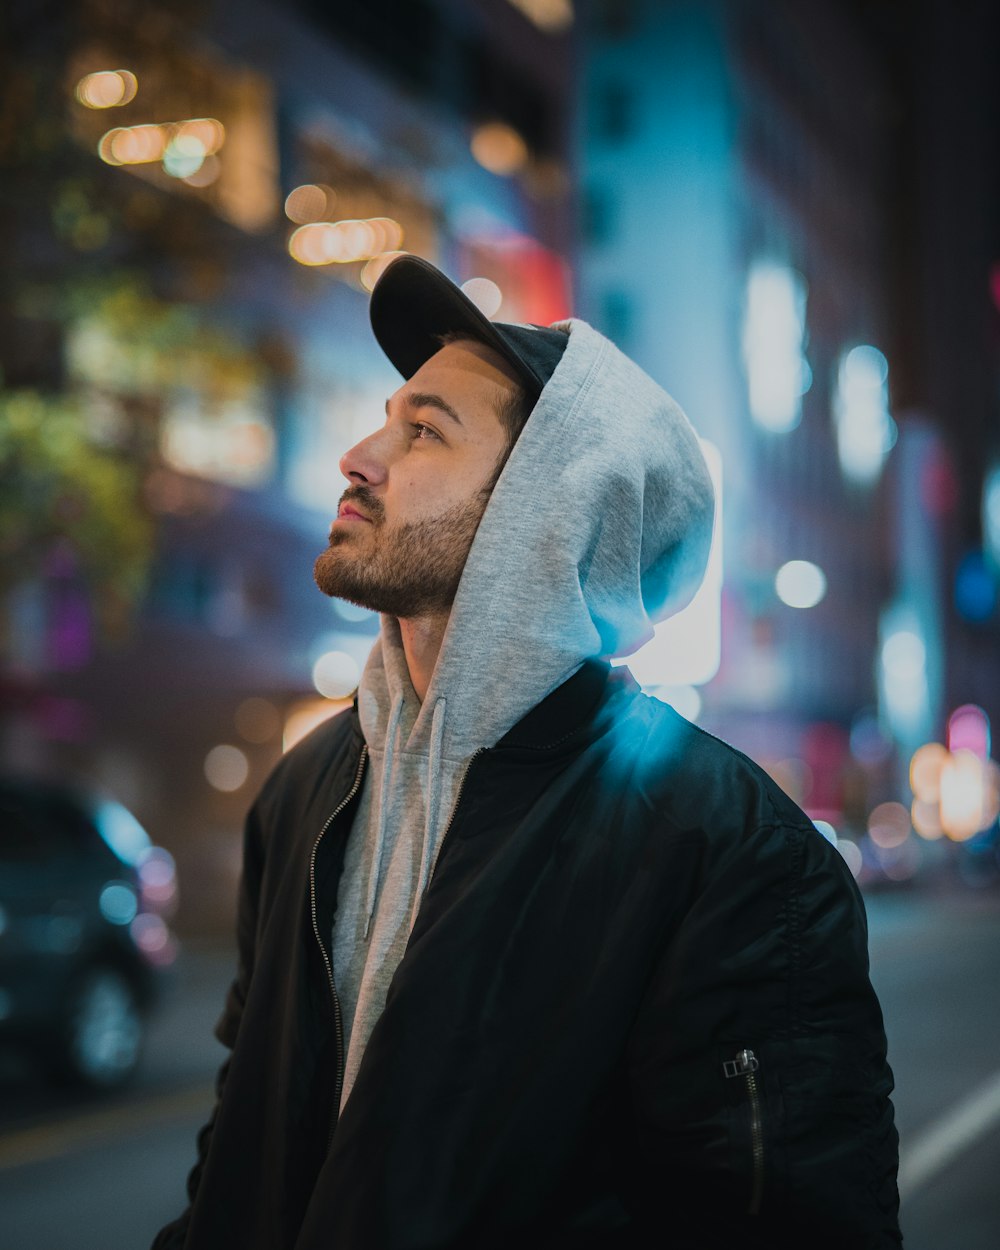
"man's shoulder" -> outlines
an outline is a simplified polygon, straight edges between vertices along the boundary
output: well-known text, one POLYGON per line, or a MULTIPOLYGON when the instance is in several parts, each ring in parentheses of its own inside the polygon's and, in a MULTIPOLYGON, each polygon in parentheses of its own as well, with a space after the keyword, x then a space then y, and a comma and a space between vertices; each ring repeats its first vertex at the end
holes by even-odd
POLYGON ((744 829, 748 824, 767 825, 811 826, 811 820, 760 764, 730 743, 685 718, 670 705, 636 690, 630 696, 626 713, 620 720, 621 729, 635 738, 638 774, 642 784, 670 810, 685 817, 685 823, 694 823, 699 815, 715 826, 728 824, 735 816, 744 829))
POLYGON ((364 743, 355 707, 349 707, 322 721, 286 751, 269 776, 261 792, 259 802, 266 805, 294 800, 301 803, 320 789, 338 789, 345 779, 353 779, 364 743))

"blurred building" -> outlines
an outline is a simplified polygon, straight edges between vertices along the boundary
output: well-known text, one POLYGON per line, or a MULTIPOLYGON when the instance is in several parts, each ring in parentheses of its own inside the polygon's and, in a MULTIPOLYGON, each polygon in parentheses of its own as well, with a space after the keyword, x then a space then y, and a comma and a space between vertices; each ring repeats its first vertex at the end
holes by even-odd
POLYGON ((76 479, 62 460, 36 478, 55 483, 70 520, 50 531, 51 498, 38 520, 39 543, 7 551, 10 589, 3 597, 3 767, 78 774, 111 788, 179 860, 183 928, 228 928, 243 812, 286 742, 352 690, 378 624, 372 615, 328 602, 313 586, 311 572, 343 488, 337 464, 341 453, 381 422, 384 400, 397 382, 367 329, 367 294, 386 252, 409 249, 440 263, 488 310, 516 320, 550 321, 569 313, 573 227, 568 113, 572 64, 566 6, 449 0, 345 0, 340 4, 80 2, 62 7, 59 25, 28 3, 13 5, 4 20, 21 68, 11 68, 4 111, 4 418, 13 430, 32 421, 49 432, 28 450, 50 449, 58 422, 86 453, 76 479), (132 585, 101 564, 101 534, 114 543, 105 562, 135 571, 132 585), (143 581, 143 543, 151 559, 131 627, 127 599, 143 581), (125 489, 139 481, 139 510, 125 489))
POLYGON ((793 794, 827 819, 842 819, 851 726, 875 711, 879 610, 891 595, 892 551, 882 469, 897 434, 887 408, 886 335, 890 316, 886 264, 889 90, 860 30, 836 4, 802 6, 662 3, 594 5, 582 75, 586 183, 581 275, 585 311, 676 396, 704 436, 719 449, 723 466, 721 640, 718 669, 701 688, 701 722, 768 763, 793 794), (841 91, 848 64, 853 90, 841 91))
MULTIPOLYGON (((982 375, 987 353, 967 340, 989 322, 963 309, 964 351, 944 324, 969 288, 971 255, 983 256, 983 212, 968 203, 985 170, 941 180, 939 158, 965 126, 981 139, 991 126, 967 113, 988 90, 981 27, 958 24, 947 6, 772 3, 595 2, 584 7, 578 139, 582 186, 581 313, 609 334, 675 396, 722 457, 721 589, 663 632, 634 666, 639 678, 763 763, 811 813, 856 838, 879 802, 908 800, 907 769, 914 748, 942 735, 949 706, 976 697, 956 675, 966 670, 967 628, 955 617, 953 540, 957 502, 975 515, 988 439, 982 375), (945 401, 947 374, 973 355, 980 386, 968 413, 945 401), (963 255, 965 273, 943 275, 944 255, 963 255), (948 240, 946 221, 958 232, 975 223, 975 240, 948 240), (961 88, 961 48, 978 75, 961 88), (698 643, 721 631, 714 656, 698 643)), ((981 689, 994 688, 999 664, 978 648, 981 689)), ((996 641, 995 599, 984 610, 996 641)))

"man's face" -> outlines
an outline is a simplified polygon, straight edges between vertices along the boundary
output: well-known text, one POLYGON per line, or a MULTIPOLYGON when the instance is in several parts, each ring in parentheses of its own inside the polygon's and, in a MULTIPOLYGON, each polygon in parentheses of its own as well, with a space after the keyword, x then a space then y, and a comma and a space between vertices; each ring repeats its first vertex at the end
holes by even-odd
POLYGON ((327 548, 316 560, 314 576, 321 591, 403 619, 446 613, 452 605, 474 535, 486 506, 494 470, 508 442, 497 409, 517 393, 517 384, 504 361, 487 347, 465 341, 444 346, 387 401, 385 426, 344 454, 339 467, 351 484, 342 497, 327 548))

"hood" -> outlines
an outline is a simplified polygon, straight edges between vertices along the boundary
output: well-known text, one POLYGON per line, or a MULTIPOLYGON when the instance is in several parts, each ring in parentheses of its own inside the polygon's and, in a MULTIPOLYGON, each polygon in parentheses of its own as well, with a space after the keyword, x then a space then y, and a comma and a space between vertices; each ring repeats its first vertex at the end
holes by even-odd
POLYGON ((365 736, 387 722, 390 707, 401 697, 409 705, 404 742, 411 751, 428 742, 435 713, 444 719, 435 732, 444 753, 453 759, 492 744, 589 657, 628 654, 651 637, 654 624, 686 606, 704 575, 712 532, 715 499, 706 465, 693 426, 666 392, 601 334, 580 320, 558 325, 569 333, 568 345, 519 438, 498 481, 471 548, 437 664, 422 707, 415 706, 395 621, 387 617, 362 682, 360 704, 365 736), (371 700, 378 684, 381 717, 371 700))

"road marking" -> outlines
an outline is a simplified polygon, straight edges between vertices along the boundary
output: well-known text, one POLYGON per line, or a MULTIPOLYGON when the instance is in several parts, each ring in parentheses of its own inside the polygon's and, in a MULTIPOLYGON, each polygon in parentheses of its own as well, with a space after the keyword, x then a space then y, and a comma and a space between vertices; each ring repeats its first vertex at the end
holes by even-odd
POLYGON ((1000 1121, 1000 1071, 977 1087, 945 1114, 916 1136, 914 1142, 900 1155, 899 1186, 901 1200, 909 1198, 930 1178, 942 1170, 956 1157, 1000 1121))
POLYGON ((10 1132, 0 1136, 0 1170, 48 1160, 94 1144, 103 1139, 120 1137, 149 1127, 154 1121, 184 1117, 202 1112, 206 1121, 214 1101, 214 1087, 208 1084, 146 1099, 115 1108, 82 1114, 66 1119, 10 1132))

